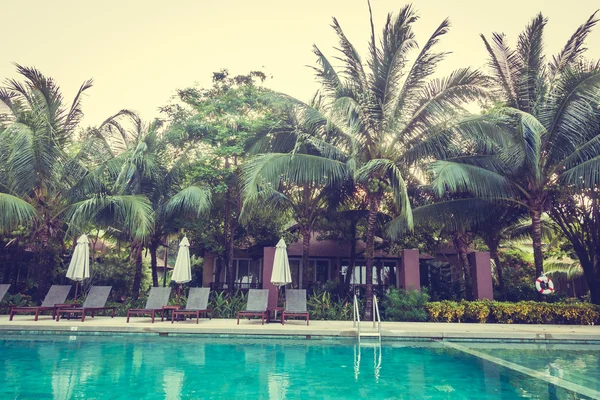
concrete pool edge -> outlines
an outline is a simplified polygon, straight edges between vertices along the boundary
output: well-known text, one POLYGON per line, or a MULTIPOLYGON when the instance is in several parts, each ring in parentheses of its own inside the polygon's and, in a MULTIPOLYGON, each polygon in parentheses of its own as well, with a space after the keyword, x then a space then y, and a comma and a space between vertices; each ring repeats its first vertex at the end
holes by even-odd
MULTIPOLYGON (((174 336, 253 337, 276 338, 329 339, 356 339, 356 329, 352 328, 352 322, 344 321, 311 321, 310 327, 293 321, 283 326, 277 323, 262 325, 258 322, 244 321, 238 326, 234 320, 203 320, 199 324, 184 322, 174 324, 157 321, 154 325, 141 318, 127 325, 124 318, 117 318, 98 317, 81 322, 77 320, 54 321, 48 318, 35 322, 30 318, 11 321, 0 315, 0 334, 34 334, 49 335, 53 334, 74 335, 127 335, 132 334, 174 336)), ((536 343, 561 343, 600 344, 600 327, 554 326, 495 326, 483 324, 406 323, 384 322, 382 326, 382 341, 388 342, 399 341, 432 341, 437 340, 457 342, 481 341, 486 342, 536 343)), ((364 324, 363 331, 369 330, 371 324, 364 324)))
POLYGON ((570 392, 580 394, 592 399, 600 399, 600 392, 555 376, 548 376, 543 373, 509 361, 480 352, 479 351, 446 341, 442 344, 446 347, 455 349, 470 355, 501 366, 538 380, 560 387, 570 392))

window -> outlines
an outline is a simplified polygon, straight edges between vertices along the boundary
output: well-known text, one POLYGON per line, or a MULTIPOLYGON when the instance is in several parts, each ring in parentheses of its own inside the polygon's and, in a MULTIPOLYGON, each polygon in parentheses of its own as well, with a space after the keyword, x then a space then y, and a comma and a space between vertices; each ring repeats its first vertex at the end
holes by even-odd
MULTIPOLYGON (((373 267, 372 280, 372 284, 379 285, 377 284, 394 285, 396 280, 395 275, 396 261, 390 261, 382 262, 380 261, 375 261, 375 265, 373 267)), ((363 259, 355 263, 354 271, 352 271, 352 276, 349 282, 353 285, 362 285, 366 284, 366 263, 363 259)), ((343 260, 342 271, 350 272, 348 268, 348 260, 343 260)))
POLYGON ((290 270, 292 278, 291 288, 296 289, 300 288, 300 260, 296 259, 290 259, 289 262, 290 266, 290 270))
MULTIPOLYGON (((247 289, 252 287, 256 287, 260 281, 260 272, 261 268, 259 260, 237 259, 233 260, 234 277, 235 275, 234 281, 237 288, 247 289)), ((223 288, 227 288, 226 279, 226 266, 223 265, 220 276, 221 277, 220 282, 224 283, 223 288)))
POLYGON ((313 260, 311 261, 315 277, 315 282, 325 283, 329 279, 329 260, 313 260))

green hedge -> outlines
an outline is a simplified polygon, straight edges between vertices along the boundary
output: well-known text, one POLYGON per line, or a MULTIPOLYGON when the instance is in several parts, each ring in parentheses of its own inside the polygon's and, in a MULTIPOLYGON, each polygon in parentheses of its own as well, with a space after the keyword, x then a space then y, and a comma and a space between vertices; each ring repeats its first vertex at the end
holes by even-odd
POLYGON ((497 323, 551 324, 594 325, 600 322, 600 307, 587 303, 549 303, 530 301, 525 301, 514 303, 484 300, 469 302, 465 301, 457 302, 451 301, 431 302, 424 305, 428 315, 428 321, 435 322, 464 322, 497 323))

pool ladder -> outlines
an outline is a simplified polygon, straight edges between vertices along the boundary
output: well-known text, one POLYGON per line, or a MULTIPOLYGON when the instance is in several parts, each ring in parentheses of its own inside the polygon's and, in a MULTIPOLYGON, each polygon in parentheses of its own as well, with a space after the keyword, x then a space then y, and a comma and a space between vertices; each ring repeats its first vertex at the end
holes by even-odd
POLYGON ((361 338, 370 339, 376 338, 378 340, 378 344, 381 345, 381 322, 379 309, 376 295, 373 295, 372 313, 373 319, 373 329, 377 328, 377 331, 369 331, 365 332, 361 331, 361 323, 360 319, 358 302, 356 294, 354 295, 353 318, 353 327, 357 329, 357 336, 359 344, 361 344, 361 338))

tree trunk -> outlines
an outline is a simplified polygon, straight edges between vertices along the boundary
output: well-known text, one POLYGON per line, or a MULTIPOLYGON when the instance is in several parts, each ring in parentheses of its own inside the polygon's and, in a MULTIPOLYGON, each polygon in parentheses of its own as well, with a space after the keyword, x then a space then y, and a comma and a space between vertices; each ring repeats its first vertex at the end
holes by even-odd
MULTIPOLYGON (((532 222, 532 238, 533 246, 534 262, 536 273, 536 278, 540 276, 543 272, 543 261, 542 238, 542 224, 541 219, 542 213, 541 208, 536 202, 530 209, 530 215, 532 222)), ((546 297, 539 293, 538 294, 538 300, 542 301, 546 297)))
POLYGON ((311 229, 306 227, 302 227, 301 230, 303 242, 302 249, 302 257, 303 279, 303 288, 308 288, 313 279, 313 272, 309 257, 310 255, 310 249, 311 229))
POLYGON ((376 194, 369 194, 368 201, 369 209, 368 214, 365 255, 366 263, 366 286, 365 295, 366 299, 365 310, 365 315, 364 317, 366 321, 372 321, 373 289, 372 281, 373 277, 374 251, 375 228, 376 230, 377 217, 380 199, 376 194))
POLYGON ((215 273, 215 279, 214 283, 215 285, 215 289, 220 288, 221 279, 221 275, 223 264, 223 258, 219 256, 216 260, 215 273))
POLYGON ((506 290, 504 281, 502 268, 499 257, 498 249, 499 245, 497 240, 493 239, 490 239, 487 244, 490 251, 490 255, 496 266, 496 270, 498 279, 498 283, 499 291, 501 295, 501 300, 506 302, 506 290))
POLYGON ((536 206, 530 209, 530 215, 532 222, 532 239, 533 243, 534 263, 536 271, 536 277, 540 276, 543 271, 543 261, 542 238, 542 224, 541 220, 542 212, 540 207, 536 206))
POLYGON ((354 272, 356 261, 356 232, 357 222, 353 219, 351 227, 351 235, 350 250, 348 270, 347 271, 344 282, 344 292, 347 293, 348 291, 352 276, 354 272))
MULTIPOLYGON (((153 286, 155 287, 159 286, 158 278, 157 265, 157 257, 158 241, 154 240, 152 240, 150 244, 149 249, 151 260, 151 267, 153 286)), ((165 269, 165 273, 166 275, 166 271, 165 269)))
POLYGON ((453 242, 458 254, 459 259, 462 266, 462 274, 463 278, 461 282, 461 291, 463 291, 464 297, 468 300, 472 299, 471 287, 470 282, 470 263, 468 259, 468 247, 466 235, 465 233, 458 232, 454 232, 454 237, 453 242))
POLYGON ((163 283, 163 287, 166 287, 166 283, 168 268, 168 251, 169 247, 167 246, 169 245, 168 234, 165 242, 166 244, 166 246, 164 248, 164 268, 163 283))
MULTIPOLYGON (((225 195, 225 208, 224 223, 225 245, 225 251, 224 256, 227 275, 226 273, 227 290, 229 293, 233 293, 233 288, 235 279, 234 275, 233 260, 234 232, 233 228, 231 210, 232 195, 231 182, 229 183, 225 195)), ((230 168, 230 162, 229 157, 225 157, 225 169, 230 168)))
POLYGON ((143 248, 143 244, 136 242, 132 243, 131 254, 132 261, 134 262, 135 268, 135 272, 133 284, 132 289, 132 297, 137 300, 139 295, 141 284, 143 270, 142 255, 143 248))
POLYGON ((600 259, 598 255, 596 255, 594 260, 594 264, 593 268, 590 267, 585 275, 588 286, 589 286, 591 303, 596 305, 600 305, 600 259))

